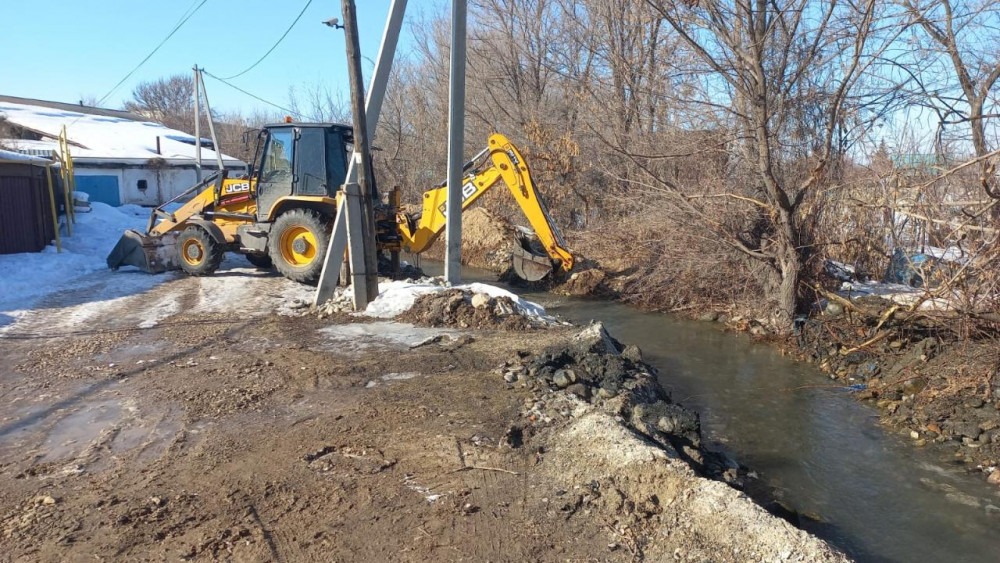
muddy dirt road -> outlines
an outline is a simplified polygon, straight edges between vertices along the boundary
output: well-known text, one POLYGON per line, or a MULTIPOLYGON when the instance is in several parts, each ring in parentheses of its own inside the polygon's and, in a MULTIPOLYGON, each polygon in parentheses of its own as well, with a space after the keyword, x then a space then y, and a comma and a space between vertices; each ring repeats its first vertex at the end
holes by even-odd
POLYGON ((841 560, 829 547, 764 512, 724 484, 699 478, 673 452, 640 440, 617 419, 573 397, 544 421, 524 414, 541 400, 555 404, 554 390, 507 382, 496 369, 505 362, 569 340, 579 327, 517 330, 436 328, 341 315, 321 320, 301 309, 311 290, 235 263, 212 278, 162 277, 157 285, 141 274, 93 274, 72 290, 54 294, 6 324, 0 337, 0 528, 1 560, 164 560, 317 561, 713 559, 718 560, 841 560), (439 341, 412 348, 440 334, 439 341))

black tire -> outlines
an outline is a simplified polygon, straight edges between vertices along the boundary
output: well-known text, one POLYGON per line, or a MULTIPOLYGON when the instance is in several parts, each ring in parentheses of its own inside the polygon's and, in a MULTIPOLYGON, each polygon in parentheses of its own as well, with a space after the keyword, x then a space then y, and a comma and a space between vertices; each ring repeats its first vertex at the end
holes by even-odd
POLYGON ((195 226, 190 226, 181 233, 177 240, 177 245, 180 266, 187 273, 194 276, 205 276, 213 274, 218 268, 223 260, 225 251, 223 246, 217 243, 211 235, 201 227, 195 226))
POLYGON ((244 255, 251 265, 264 270, 270 270, 273 266, 273 262, 268 254, 249 253, 244 255))
POLYGON ((331 225, 320 213, 306 209, 295 209, 279 215, 270 232, 268 243, 268 253, 275 267, 283 276, 294 281, 307 284, 315 284, 320 277, 329 241, 331 225))

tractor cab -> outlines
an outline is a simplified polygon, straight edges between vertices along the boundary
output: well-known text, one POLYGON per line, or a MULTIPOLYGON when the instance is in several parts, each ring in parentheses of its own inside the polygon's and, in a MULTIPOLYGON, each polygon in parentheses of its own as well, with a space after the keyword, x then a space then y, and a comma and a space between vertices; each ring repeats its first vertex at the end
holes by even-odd
POLYGON ((353 141, 353 131, 350 126, 338 124, 296 123, 279 123, 265 126, 259 133, 250 178, 256 193, 257 221, 271 221, 281 213, 282 203, 305 198, 320 203, 326 198, 333 198, 346 176, 350 145, 353 141))

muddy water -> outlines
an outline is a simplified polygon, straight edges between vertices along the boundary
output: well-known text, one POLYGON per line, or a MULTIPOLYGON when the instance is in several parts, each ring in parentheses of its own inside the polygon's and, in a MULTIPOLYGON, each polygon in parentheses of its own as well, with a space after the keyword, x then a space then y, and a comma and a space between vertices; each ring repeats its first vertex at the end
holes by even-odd
POLYGON ((677 401, 700 410, 706 436, 759 474, 789 508, 820 520, 804 526, 861 561, 936 562, 945 561, 1000 562, 1000 498, 996 489, 947 461, 954 451, 942 447, 914 448, 907 439, 877 424, 877 411, 852 399, 844 390, 801 387, 830 385, 834 383, 808 365, 789 361, 770 347, 754 344, 742 336, 725 333, 710 325, 679 320, 666 315, 639 312, 622 304, 558 298, 544 293, 524 296, 541 303, 549 310, 577 323, 599 318, 620 341, 640 345, 647 360, 661 371, 661 381, 677 401))
MULTIPOLYGON (((1000 562, 1000 494, 997 489, 951 462, 955 450, 940 446, 913 448, 909 439, 879 425, 876 410, 855 400, 810 365, 791 361, 771 347, 752 343, 743 336, 725 333, 713 325, 679 320, 667 315, 641 312, 618 303, 557 297, 546 293, 521 293, 574 323, 602 320, 616 339, 641 346, 646 360, 660 369, 661 381, 676 401, 699 410, 706 437, 756 472, 786 506, 817 521, 804 523, 805 528, 839 547, 859 561, 898 562, 1000 562)), ((466 269, 468 281, 496 279, 487 272, 466 269)), ((437 275, 434 263, 423 267, 437 275)))

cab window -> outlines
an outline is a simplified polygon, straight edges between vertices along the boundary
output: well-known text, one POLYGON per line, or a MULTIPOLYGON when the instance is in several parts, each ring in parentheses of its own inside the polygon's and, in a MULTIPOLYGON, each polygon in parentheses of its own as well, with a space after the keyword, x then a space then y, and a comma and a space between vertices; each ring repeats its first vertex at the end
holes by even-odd
POLYGON ((260 181, 266 183, 278 183, 291 185, 292 177, 293 147, 294 137, 293 130, 289 128, 285 130, 273 130, 270 134, 261 169, 260 181))

